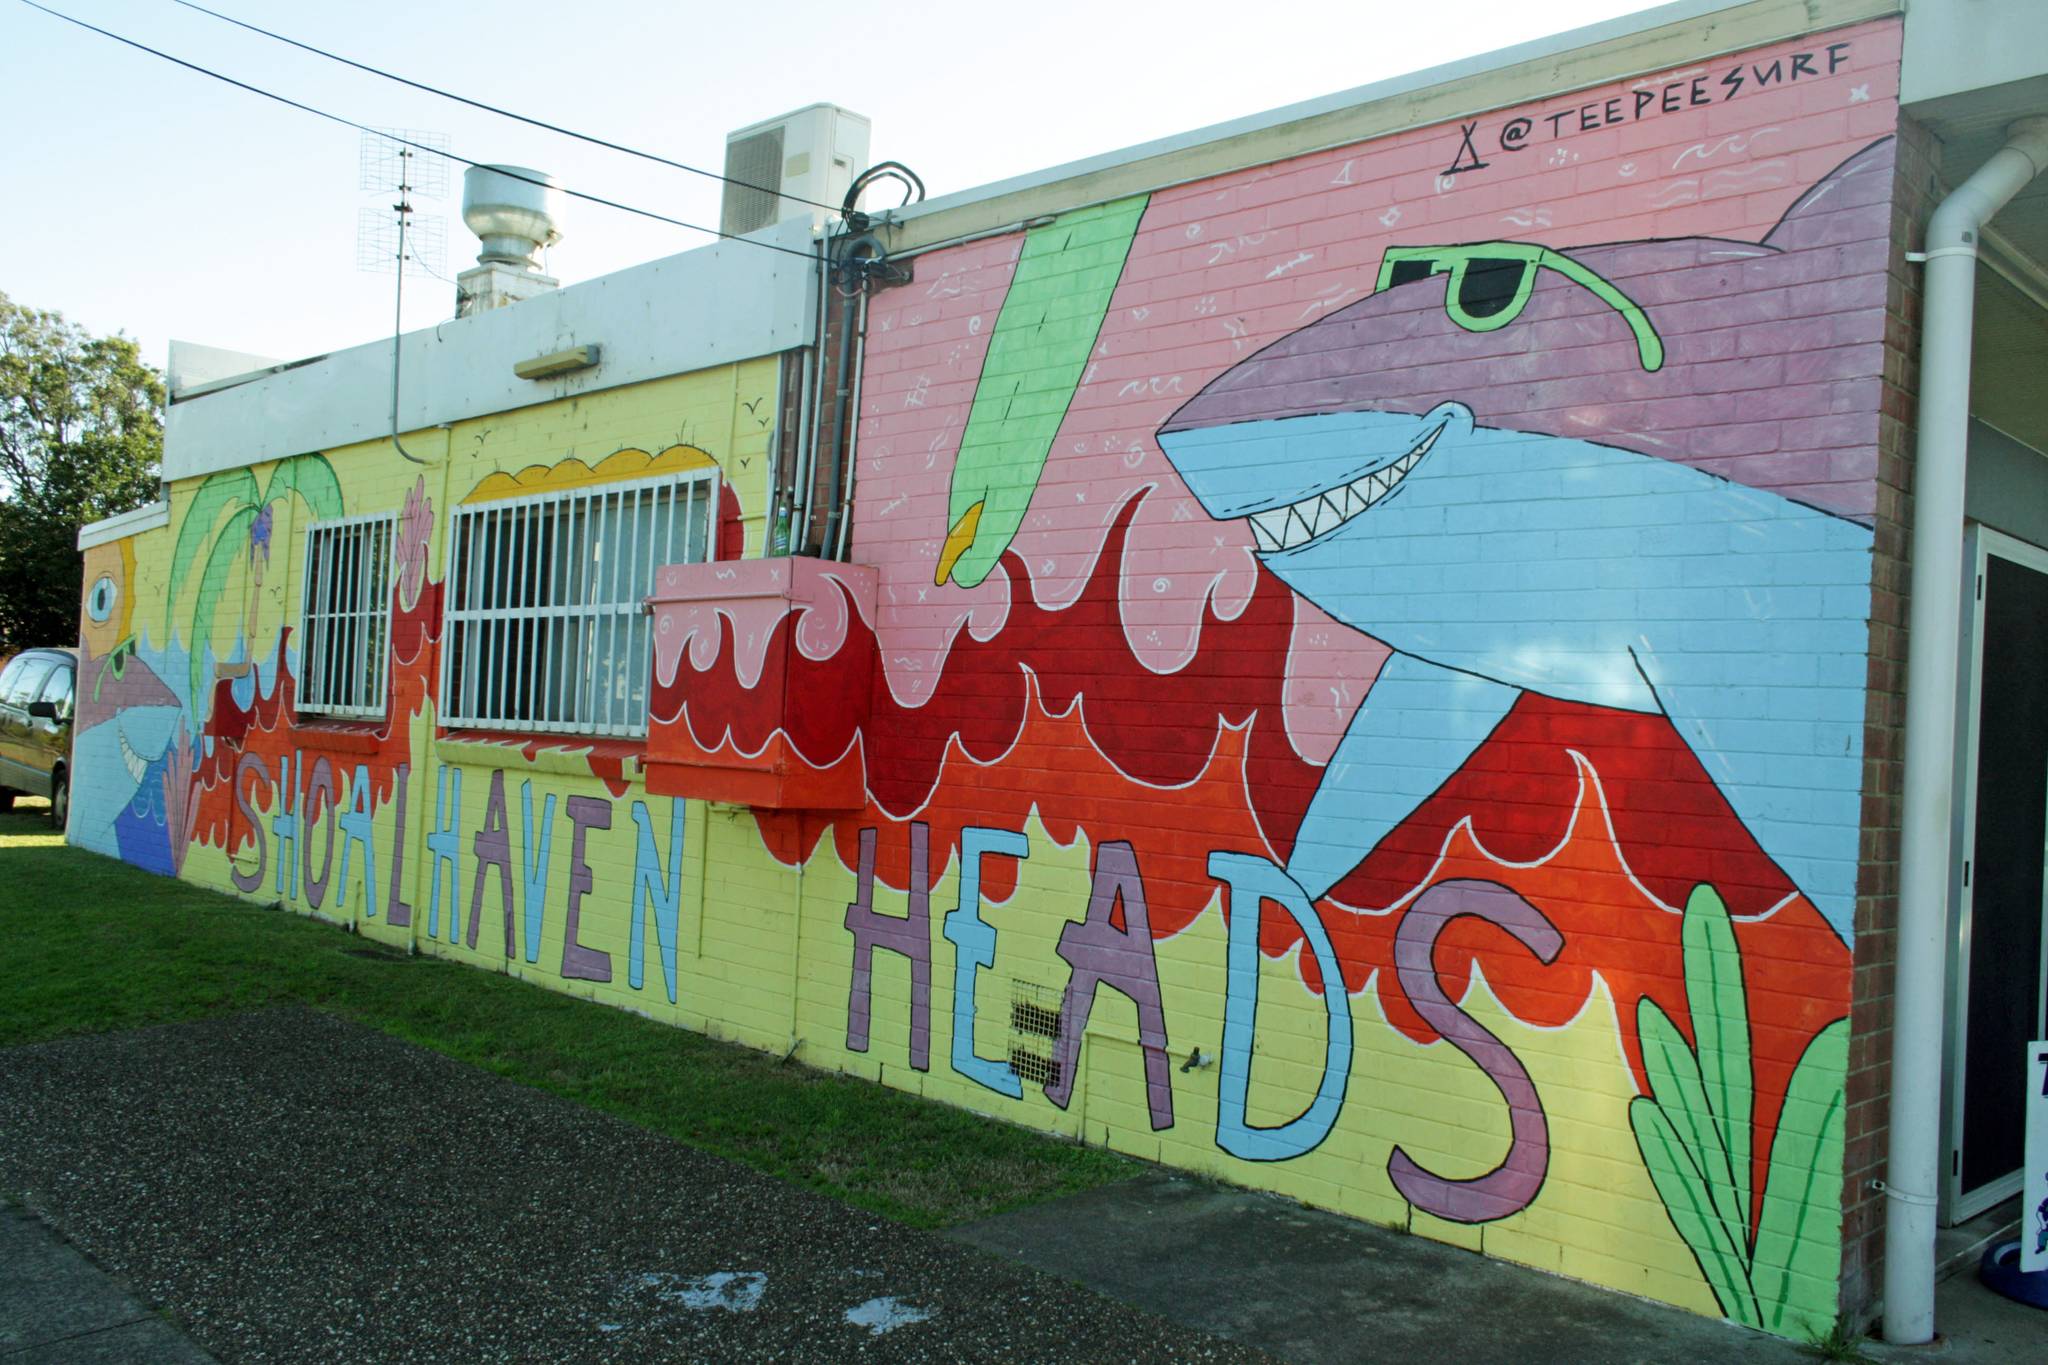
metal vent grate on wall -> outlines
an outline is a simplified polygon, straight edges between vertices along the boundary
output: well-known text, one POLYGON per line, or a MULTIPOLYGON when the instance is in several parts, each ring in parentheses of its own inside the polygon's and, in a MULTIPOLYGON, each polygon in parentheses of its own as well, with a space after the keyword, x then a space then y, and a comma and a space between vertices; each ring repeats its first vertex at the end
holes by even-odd
POLYGON ((1008 1059, 1012 1070, 1023 1080, 1045 1086, 1056 1085, 1059 1079, 1059 1067, 1050 1045, 1060 1034, 1062 993, 1030 982, 1013 978, 1010 1019, 1011 1037, 1008 1050, 1008 1059))
POLYGON ((1011 1069, 1021 1080, 1047 1087, 1055 1085, 1059 1082, 1059 1067, 1055 1058, 1012 1046, 1008 1058, 1011 1069))
POLYGON ((726 184, 721 211, 721 232, 741 236, 777 222, 781 196, 775 192, 782 185, 784 130, 779 125, 746 137, 728 141, 724 173, 730 183, 726 184))

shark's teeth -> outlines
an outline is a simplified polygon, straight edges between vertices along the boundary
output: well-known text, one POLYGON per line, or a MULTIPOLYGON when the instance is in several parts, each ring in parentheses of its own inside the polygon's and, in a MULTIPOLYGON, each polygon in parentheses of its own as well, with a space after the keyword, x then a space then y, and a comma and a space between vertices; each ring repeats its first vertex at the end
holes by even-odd
POLYGON ((1331 532, 1389 495, 1424 457, 1444 429, 1441 424, 1427 434, 1400 459, 1334 489, 1320 491, 1294 503, 1252 514, 1249 519, 1259 553, 1274 553, 1294 549, 1331 532))
POLYGON ((1311 539, 1328 529, 1332 529, 1341 522, 1342 516, 1331 503, 1327 494, 1314 499, 1304 514, 1304 519, 1307 523, 1311 539))
POLYGON ((1287 548, 1304 543, 1314 537, 1313 510, 1312 502, 1307 501, 1293 505, 1287 509, 1283 547, 1287 548))
POLYGON ((117 724, 116 732, 121 762, 134 781, 139 784, 143 781, 148 763, 131 745, 124 732, 117 724))

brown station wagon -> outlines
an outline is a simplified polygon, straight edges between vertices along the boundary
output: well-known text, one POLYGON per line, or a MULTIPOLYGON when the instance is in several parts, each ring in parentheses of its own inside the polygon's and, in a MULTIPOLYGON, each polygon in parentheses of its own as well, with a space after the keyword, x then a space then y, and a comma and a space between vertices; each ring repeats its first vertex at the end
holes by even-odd
POLYGON ((10 810, 18 793, 49 798, 52 822, 60 831, 66 826, 69 803, 69 771, 77 651, 63 648, 37 648, 21 652, 0 668, 0 811, 10 810))

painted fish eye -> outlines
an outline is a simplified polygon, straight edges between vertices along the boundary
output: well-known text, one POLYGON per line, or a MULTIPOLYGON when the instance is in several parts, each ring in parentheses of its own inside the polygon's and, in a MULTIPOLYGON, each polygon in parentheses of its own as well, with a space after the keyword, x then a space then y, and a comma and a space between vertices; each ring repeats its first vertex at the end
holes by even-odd
POLYGON ((103 574, 94 582, 87 595, 86 609, 89 616, 95 623, 103 623, 109 620, 113 613, 119 597, 119 588, 112 576, 103 574))
POLYGON ((1444 306, 1448 318, 1462 329, 1477 333, 1505 328, 1520 316, 1533 294, 1539 272, 1549 269, 1592 293, 1622 317, 1635 336, 1642 368, 1649 373, 1662 368, 1664 345, 1643 309, 1611 282, 1573 258, 1539 245, 1501 241, 1459 246, 1431 247, 1390 247, 1385 251, 1376 289, 1383 290, 1441 274, 1448 276, 1444 306))

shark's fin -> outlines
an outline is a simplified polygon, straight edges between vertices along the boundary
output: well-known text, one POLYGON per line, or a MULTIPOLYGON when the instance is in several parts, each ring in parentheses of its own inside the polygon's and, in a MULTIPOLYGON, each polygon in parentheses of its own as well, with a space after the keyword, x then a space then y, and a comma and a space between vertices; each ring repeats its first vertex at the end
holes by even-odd
POLYGON ((1521 694, 1517 688, 1397 652, 1389 657, 1351 721, 1312 798, 1289 856, 1286 871, 1313 900, 1320 899, 1461 768, 1507 714, 1521 694))
POLYGON ((1853 211, 1874 212, 1888 216, 1893 172, 1896 161, 1896 139, 1887 135, 1854 154, 1796 199, 1763 241, 1763 245, 1782 251, 1798 251, 1863 239, 1864 234, 1843 232, 1839 216, 1853 211))

